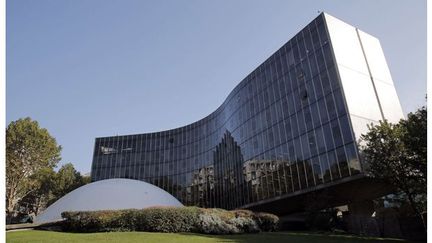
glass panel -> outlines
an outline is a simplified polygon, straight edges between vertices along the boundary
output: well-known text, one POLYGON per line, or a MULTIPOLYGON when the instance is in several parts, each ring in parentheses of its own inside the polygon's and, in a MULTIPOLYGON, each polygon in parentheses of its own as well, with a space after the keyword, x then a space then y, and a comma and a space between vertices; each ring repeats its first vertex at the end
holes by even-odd
POLYGON ((308 138, 310 153, 311 156, 313 156, 317 155, 317 145, 315 137, 315 133, 314 131, 310 131, 308 134, 308 138))
POLYGON ((323 154, 319 156, 322 168, 324 182, 330 182, 332 180, 331 169, 329 163, 328 156, 327 154, 323 154))
POLYGON ((337 116, 336 108, 335 107, 334 103, 333 96, 334 95, 330 94, 329 95, 325 97, 326 101, 327 110, 329 115, 329 119, 332 120, 336 118, 337 116))
POLYGON ((341 117, 339 121, 340 121, 342 135, 344 143, 346 144, 354 140, 353 139, 353 138, 351 130, 347 116, 346 115, 342 117, 341 117))
POLYGON ((352 142, 351 144, 345 146, 346 152, 347 154, 348 164, 352 175, 360 173, 361 169, 361 166, 355 151, 355 146, 352 142))
POLYGON ((327 123, 328 121, 328 117, 327 108, 325 102, 327 101, 324 99, 322 99, 317 102, 318 104, 320 115, 322 125, 323 124, 327 123))
POLYGON ((342 177, 346 177, 349 176, 349 170, 346 156, 345 152, 344 147, 341 147, 337 149, 337 155, 340 168, 340 170, 342 177))
POLYGON ((332 178, 333 180, 338 179, 340 178, 339 165, 338 166, 336 155, 334 150, 330 151, 329 150, 328 155, 329 164, 332 174, 332 178))
POLYGON ((305 171, 307 183, 307 186, 310 187, 315 186, 314 172, 313 169, 311 162, 308 158, 307 160, 304 161, 305 171))
POLYGON ((341 134, 339 125, 337 120, 333 120, 331 123, 331 127, 333 135, 333 138, 335 143, 335 147, 338 147, 342 145, 343 143, 341 134))
POLYGON ((323 183, 323 174, 321 170, 321 167, 319 157, 315 157, 311 159, 311 161, 313 169, 315 181, 316 184, 320 184, 323 183))
POLYGON ((313 81, 316 97, 317 100, 321 98, 322 96, 323 98, 323 93, 324 95, 321 84, 321 80, 320 80, 319 76, 315 76, 312 80, 313 80, 312 83, 313 81))
POLYGON ((328 123, 323 126, 324 137, 326 144, 327 150, 329 150, 334 149, 335 145, 334 144, 333 137, 330 125, 329 123, 328 123))

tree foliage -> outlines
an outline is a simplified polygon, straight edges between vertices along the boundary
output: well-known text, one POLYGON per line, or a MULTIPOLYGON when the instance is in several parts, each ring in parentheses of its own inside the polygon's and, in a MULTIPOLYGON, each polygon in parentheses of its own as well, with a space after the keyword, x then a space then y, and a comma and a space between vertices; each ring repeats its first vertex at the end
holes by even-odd
POLYGON ((61 146, 58 145, 54 137, 52 137, 46 129, 39 127, 38 121, 34 121, 29 118, 16 120, 9 124, 6 130, 6 207, 7 213, 12 213, 20 200, 31 193, 37 190, 37 178, 36 174, 45 169, 55 167, 60 160, 60 156, 61 146))
POLYGON ((52 198, 52 192, 56 185, 55 179, 56 175, 55 171, 51 168, 43 168, 36 173, 33 177, 35 181, 34 190, 24 198, 20 204, 24 203, 28 206, 32 205, 31 207, 37 215, 39 210, 45 207, 52 198))
POLYGON ((424 202, 426 193, 426 179, 427 173, 426 169, 427 151, 427 113, 426 106, 413 113, 408 114, 408 118, 400 120, 398 124, 392 124, 386 121, 382 121, 377 125, 373 126, 369 126, 369 132, 361 136, 362 150, 362 154, 367 165, 367 171, 371 176, 382 179, 391 185, 398 191, 404 194, 411 205, 415 213, 420 216, 422 212, 426 210, 424 202))
POLYGON ((409 113, 407 120, 401 120, 399 124, 402 128, 403 133, 401 139, 406 148, 407 158, 407 163, 416 170, 418 170, 419 174, 426 179, 427 171, 427 110, 425 106, 413 113, 409 113))
POLYGON ((51 168, 44 168, 34 175, 35 182, 35 190, 22 199, 21 203, 23 206, 31 208, 37 216, 43 208, 44 209, 68 193, 81 186, 90 183, 90 177, 81 175, 80 172, 76 171, 72 163, 65 164, 56 172, 51 168))
POLYGON ((67 163, 61 167, 55 176, 55 185, 52 189, 53 196, 48 204, 50 204, 56 201, 68 193, 79 187, 84 185, 90 182, 89 177, 85 177, 80 174, 74 167, 72 163, 67 163))

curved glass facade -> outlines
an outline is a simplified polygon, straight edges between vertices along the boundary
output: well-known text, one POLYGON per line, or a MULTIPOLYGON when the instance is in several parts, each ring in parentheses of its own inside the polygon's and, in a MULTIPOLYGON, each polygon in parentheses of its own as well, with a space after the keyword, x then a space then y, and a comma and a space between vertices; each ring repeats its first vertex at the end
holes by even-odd
POLYGON ((214 112, 203 119, 189 125, 171 130, 153 133, 96 138, 91 176, 93 181, 111 178, 128 178, 142 180, 160 187, 169 192, 184 204, 231 209, 268 199, 301 191, 357 174, 362 171, 350 117, 340 78, 336 60, 325 21, 325 15, 321 14, 244 79, 230 94, 221 106, 214 112))

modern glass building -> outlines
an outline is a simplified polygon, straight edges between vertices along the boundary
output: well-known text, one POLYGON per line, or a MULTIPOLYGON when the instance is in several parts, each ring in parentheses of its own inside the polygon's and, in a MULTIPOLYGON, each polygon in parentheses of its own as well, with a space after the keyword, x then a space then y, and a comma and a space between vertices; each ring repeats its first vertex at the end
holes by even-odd
MULTIPOLYGON (((404 116, 379 41, 375 38, 323 12, 245 78, 230 94, 218 109, 203 119, 186 126, 161 132, 96 138, 91 176, 93 181, 114 178, 129 178, 149 182, 169 192, 184 204, 231 209, 240 207, 247 208, 279 202, 288 202, 297 196, 339 185, 348 185, 346 191, 353 191, 353 187, 366 178, 363 172, 364 162, 359 158, 358 141, 361 134, 367 130, 367 125, 385 119, 395 122, 404 116)), ((354 191, 360 189, 357 185, 354 191)))

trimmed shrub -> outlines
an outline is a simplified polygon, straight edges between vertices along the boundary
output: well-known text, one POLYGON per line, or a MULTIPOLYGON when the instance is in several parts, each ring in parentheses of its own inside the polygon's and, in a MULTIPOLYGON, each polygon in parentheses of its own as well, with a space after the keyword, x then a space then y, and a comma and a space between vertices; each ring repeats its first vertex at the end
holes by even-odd
POLYGON ((279 222, 279 218, 275 215, 268 213, 256 213, 255 212, 254 217, 255 222, 257 222, 259 228, 263 231, 276 231, 278 230, 279 222))
POLYGON ((62 225, 64 231, 83 232, 124 231, 176 232, 193 232, 211 234, 226 234, 249 233, 264 231, 273 231, 277 229, 278 221, 278 217, 274 215, 265 213, 257 213, 247 210, 236 210, 230 211, 214 208, 210 209, 206 209, 195 207, 153 207, 139 210, 134 209, 124 210, 69 212, 63 212, 62 216, 65 220, 62 225))
POLYGON ((199 217, 199 224, 197 228, 200 233, 213 234, 226 234, 239 233, 237 229, 232 224, 228 224, 223 218, 225 218, 223 216, 217 213, 203 212, 205 213, 200 214, 199 217))
POLYGON ((180 208, 168 207, 165 208, 156 207, 140 210, 135 216, 137 226, 134 230, 141 231, 166 232, 190 232, 195 231, 195 227, 198 221, 199 209, 195 207, 184 207, 180 208))

